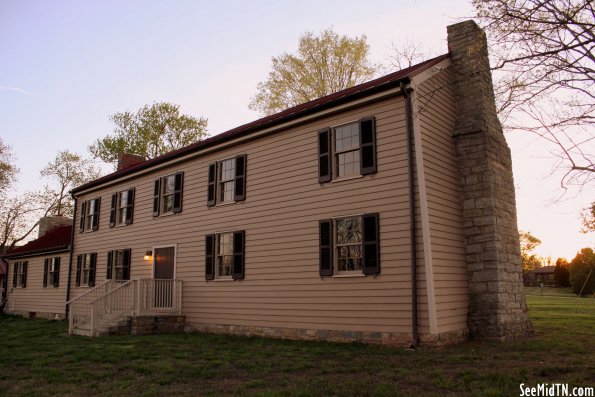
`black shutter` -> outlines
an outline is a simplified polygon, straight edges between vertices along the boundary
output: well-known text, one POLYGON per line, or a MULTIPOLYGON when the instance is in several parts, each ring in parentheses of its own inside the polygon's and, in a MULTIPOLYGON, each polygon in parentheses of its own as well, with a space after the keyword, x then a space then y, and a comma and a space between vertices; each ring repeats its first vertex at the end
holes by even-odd
POLYGON ((113 193, 111 199, 110 217, 109 220, 109 227, 114 227, 116 223, 116 209, 118 198, 118 193, 113 193))
POLYGON ((234 201, 241 201, 245 200, 246 182, 246 175, 247 155, 240 155, 235 158, 235 188, 234 201))
POLYGON ((133 221, 134 203, 135 189, 133 188, 128 190, 127 201, 127 209, 126 213, 125 224, 131 224, 133 221))
POLYGON ((333 272, 333 260, 332 235, 333 237, 332 228, 333 220, 324 220, 319 222, 319 243, 320 247, 319 268, 320 276, 332 276, 333 272))
POLYGON ((23 270, 22 279, 21 281, 22 285, 20 285, 24 288, 26 287, 27 275, 28 265, 28 261, 25 261, 22 266, 23 266, 23 270))
POLYGON ((360 120, 360 170, 362 175, 372 174, 377 172, 376 151, 376 142, 375 119, 374 117, 368 117, 360 120))
POLYGON ((205 235, 205 280, 214 280, 215 270, 215 234, 205 235))
POLYGON ((174 200, 172 212, 174 213, 178 213, 182 211, 182 207, 183 185, 183 179, 184 173, 180 172, 175 174, 174 181, 174 200))
POLYGON ((53 283, 53 287, 57 288, 59 286, 60 266, 61 257, 57 257, 53 260, 55 261, 54 267, 55 265, 55 270, 53 283))
POLYGON ((96 253, 92 253, 91 255, 90 253, 89 275, 89 279, 88 284, 89 287, 94 287, 95 285, 96 265, 97 255, 96 253))
POLYGON ((13 273, 14 271, 13 278, 13 287, 17 287, 18 269, 18 263, 14 263, 13 268, 13 273))
POLYGON ((331 128, 327 128, 318 132, 318 166, 319 172, 318 179, 319 183, 327 182, 332 179, 332 161, 331 148, 332 144, 331 135, 331 128))
POLYGON ((43 286, 44 288, 47 287, 48 280, 49 264, 50 259, 48 258, 47 257, 44 261, 44 267, 43 282, 43 286))
POLYGON ((95 201, 94 213, 93 217, 92 228, 93 231, 98 230, 99 224, 100 206, 101 202, 101 198, 96 198, 95 201))
POLYGON ((84 232, 85 228, 85 219, 87 202, 86 201, 82 203, 81 208, 81 213, 80 226, 79 230, 80 232, 84 232))
POLYGON ((154 183, 154 187, 153 206, 153 215, 154 217, 159 216, 160 210, 160 184, 161 180, 160 179, 156 179, 154 183))
POLYGON ((82 260, 82 256, 80 253, 77 257, 76 274, 75 282, 75 286, 80 286, 81 282, 81 276, 82 260))
POLYGON ((113 276, 113 263, 114 251, 108 251, 107 256, 107 265, 106 278, 107 280, 111 280, 113 276))
POLYGON ((216 162, 209 165, 208 174, 208 193, 207 206, 214 206, 216 203, 216 178, 217 164, 216 162))
POLYGON ((122 257, 123 255, 123 280, 130 280, 131 259, 131 250, 129 249, 125 249, 127 250, 123 250, 122 257))
POLYGON ((233 259, 232 278, 235 280, 239 280, 244 279, 245 245, 245 231, 237 231, 233 233, 233 259))
POLYGON ((377 213, 372 214, 365 214, 363 217, 363 257, 364 261, 363 268, 363 273, 367 275, 374 274, 379 274, 380 272, 379 223, 379 217, 377 213))

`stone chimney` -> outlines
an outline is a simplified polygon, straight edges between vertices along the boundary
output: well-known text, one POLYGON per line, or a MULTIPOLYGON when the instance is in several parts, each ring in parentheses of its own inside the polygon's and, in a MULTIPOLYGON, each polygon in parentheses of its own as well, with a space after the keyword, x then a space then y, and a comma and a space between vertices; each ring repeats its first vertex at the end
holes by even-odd
POLYGON ((497 116, 485 33, 471 20, 448 26, 448 42, 452 60, 457 116, 453 136, 456 149, 462 189, 467 260, 470 294, 468 325, 471 337, 506 340, 524 336, 533 331, 528 315, 523 286, 511 155, 497 116))
POLYGON ((145 161, 146 160, 143 156, 126 153, 120 153, 118 157, 117 171, 123 170, 140 163, 145 161))
POLYGON ((40 219, 39 223, 39 227, 38 238, 39 238, 46 234, 57 227, 64 226, 72 225, 73 219, 62 216, 49 216, 40 219))

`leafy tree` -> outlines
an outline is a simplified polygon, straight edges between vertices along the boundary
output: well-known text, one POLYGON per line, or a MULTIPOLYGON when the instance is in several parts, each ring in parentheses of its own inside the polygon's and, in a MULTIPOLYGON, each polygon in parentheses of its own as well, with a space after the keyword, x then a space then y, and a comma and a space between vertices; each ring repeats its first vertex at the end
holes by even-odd
POLYGON ((531 234, 530 232, 520 231, 519 234, 520 243, 521 255, 523 271, 535 270, 534 269, 541 267, 541 262, 535 254, 532 254, 532 252, 535 248, 541 244, 541 240, 531 234))
POLYGON ((583 226, 581 230, 582 233, 589 233, 595 231, 595 202, 593 202, 589 208, 584 209, 581 213, 582 222, 583 226))
POLYGON ((12 152, 12 148, 4 143, 0 137, 0 194, 4 194, 8 188, 10 188, 16 179, 19 170, 18 170, 14 164, 14 155, 12 152))
POLYGON ((554 272, 554 276, 557 287, 566 287, 570 286, 569 277, 569 262, 564 258, 557 258, 554 272))
POLYGON ((595 56, 593 52, 595 44, 595 33, 594 3, 588 0, 472 0, 477 17, 484 22, 490 41, 490 50, 495 62, 495 75, 499 77, 496 82, 495 91, 501 120, 507 129, 534 132, 557 147, 558 166, 567 169, 561 184, 586 184, 595 178, 595 128, 594 124, 595 100, 595 56))
POLYGON ((591 248, 583 248, 570 263, 569 271, 570 275, 570 283, 574 292, 578 295, 582 291, 582 295, 588 295, 595 292, 595 254, 591 248))
POLYGON ((270 115, 291 107, 356 85, 371 79, 375 74, 379 66, 371 64, 368 60, 369 46, 365 35, 353 38, 344 35, 340 36, 331 29, 326 29, 318 35, 308 32, 301 36, 299 40, 298 51, 296 55, 285 53, 278 57, 272 57, 272 70, 269 74, 267 80, 257 85, 257 93, 252 99, 249 105, 250 109, 256 110, 265 115, 270 115))
POLYGON ((124 153, 136 154, 148 158, 153 158, 203 139, 207 134, 207 120, 201 117, 197 118, 189 115, 180 114, 178 105, 165 102, 158 102, 151 105, 146 105, 135 113, 129 111, 113 114, 109 119, 115 124, 114 133, 96 141, 88 148, 93 156, 109 163, 117 163, 119 154, 124 153))
POLYGON ((65 150, 59 152, 55 159, 51 162, 40 172, 41 176, 46 178, 50 181, 46 186, 43 193, 44 199, 49 210, 48 215, 59 215, 72 217, 73 213, 73 201, 68 192, 77 186, 96 179, 101 176, 100 170, 93 165, 91 161, 87 159, 83 159, 80 155, 65 150))

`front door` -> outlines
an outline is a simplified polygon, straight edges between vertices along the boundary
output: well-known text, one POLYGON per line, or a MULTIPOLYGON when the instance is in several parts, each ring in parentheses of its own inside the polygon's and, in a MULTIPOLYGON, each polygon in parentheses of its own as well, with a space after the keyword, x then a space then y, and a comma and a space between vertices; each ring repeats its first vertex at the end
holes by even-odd
POLYGON ((171 308, 173 304, 174 290, 175 255, 176 251, 175 246, 165 247, 155 248, 153 257, 154 259, 153 286, 154 306, 155 309, 162 309, 171 308))

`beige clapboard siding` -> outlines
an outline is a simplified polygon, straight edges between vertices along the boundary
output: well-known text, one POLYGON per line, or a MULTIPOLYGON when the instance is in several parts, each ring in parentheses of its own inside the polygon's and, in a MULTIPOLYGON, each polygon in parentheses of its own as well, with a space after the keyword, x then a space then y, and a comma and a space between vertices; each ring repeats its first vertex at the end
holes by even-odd
POLYGON ((65 314, 66 291, 68 270, 69 256, 67 252, 51 254, 47 256, 35 256, 13 260, 9 260, 8 285, 8 300, 6 306, 7 311, 65 314), (59 284, 57 289, 50 285, 43 287, 44 267, 45 258, 60 257, 60 267, 59 284), (25 288, 18 287, 13 289, 14 263, 18 261, 24 261, 28 261, 27 279, 25 288))
POLYGON ((428 98, 420 115, 424 164, 431 243, 438 332, 446 332, 466 328, 468 304, 468 285, 463 232, 462 209, 458 187, 459 182, 454 143, 451 135, 454 127, 455 115, 455 106, 451 85, 447 84, 452 78, 448 69, 437 74, 420 85, 419 95, 421 103, 428 98))
MULTIPOLYGON (((97 192, 83 195, 78 202, 100 196, 102 201, 99 231, 75 234, 75 253, 98 252, 97 284, 105 280, 105 265, 108 249, 132 248, 131 278, 151 277, 152 266, 142 260, 144 252, 158 245, 177 244, 176 276, 184 280, 183 310, 190 322, 206 324, 229 324, 410 333, 411 329, 411 294, 408 178, 404 107, 402 98, 393 98, 329 117, 160 170, 97 192), (318 220, 367 212, 380 212, 382 274, 375 277, 321 278, 318 273, 318 220), (377 149, 378 173, 371 176, 319 185, 317 179, 317 130, 371 115, 377 118, 377 149), (245 280, 241 281, 206 282, 204 278, 204 235, 229 230, 246 230, 245 280), (248 155, 246 201, 207 208, 207 172, 209 163, 241 154, 248 155), (183 210, 180 214, 152 218, 153 185, 155 178, 184 170, 183 210), (108 228, 111 193, 136 187, 134 223, 124 227, 108 228)), ((428 328, 427 300, 423 295, 426 289, 420 288, 420 326, 428 328)), ((423 246, 419 230, 418 255, 423 259, 423 246)), ((73 297, 88 289, 73 288, 73 297)))

